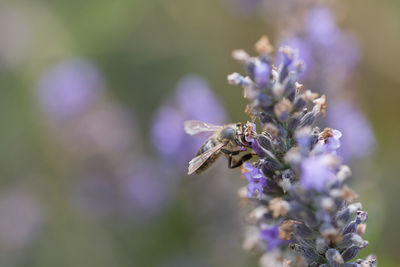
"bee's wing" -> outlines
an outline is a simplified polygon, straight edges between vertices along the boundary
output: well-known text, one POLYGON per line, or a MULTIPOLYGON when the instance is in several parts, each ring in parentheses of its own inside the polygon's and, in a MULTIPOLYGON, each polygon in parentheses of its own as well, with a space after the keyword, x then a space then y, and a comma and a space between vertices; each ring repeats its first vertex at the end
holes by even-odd
POLYGON ((189 163, 188 171, 188 175, 189 175, 195 172, 198 168, 202 166, 205 161, 216 152, 221 149, 224 145, 223 143, 219 143, 219 144, 199 155, 192 159, 189 163))
POLYGON ((221 128, 223 126, 219 126, 195 120, 189 120, 184 122, 184 129, 187 134, 192 135, 197 135, 202 133, 211 134, 221 128))

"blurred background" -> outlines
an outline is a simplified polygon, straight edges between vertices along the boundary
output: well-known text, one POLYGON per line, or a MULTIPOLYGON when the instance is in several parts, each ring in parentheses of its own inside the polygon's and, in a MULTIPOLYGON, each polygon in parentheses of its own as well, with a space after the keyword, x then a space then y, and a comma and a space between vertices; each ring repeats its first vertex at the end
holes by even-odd
POLYGON ((248 120, 243 112, 245 105, 241 90, 227 84, 226 76, 232 72, 243 72, 241 66, 232 60, 230 51, 241 47, 253 54, 253 43, 266 33, 274 45, 288 44, 296 48, 308 67, 302 78, 305 87, 328 95, 328 108, 326 123, 344 132, 342 157, 353 169, 352 187, 356 189, 370 217, 366 237, 370 244, 359 256, 376 253, 381 266, 400 266, 400 256, 398 250, 400 209, 398 204, 400 185, 398 163, 400 147, 400 89, 400 2, 394 0, 374 1, 370 0, 334 1, 302 0, 131 0, 63 1, 1 0, 0 5, 0 266, 98 266, 257 266, 257 257, 244 252, 241 247, 245 210, 237 195, 238 188, 246 184, 237 171, 228 170, 222 158, 205 176, 189 177, 185 174, 187 163, 202 143, 201 139, 187 138, 181 129, 185 119, 197 119, 215 123, 248 120))

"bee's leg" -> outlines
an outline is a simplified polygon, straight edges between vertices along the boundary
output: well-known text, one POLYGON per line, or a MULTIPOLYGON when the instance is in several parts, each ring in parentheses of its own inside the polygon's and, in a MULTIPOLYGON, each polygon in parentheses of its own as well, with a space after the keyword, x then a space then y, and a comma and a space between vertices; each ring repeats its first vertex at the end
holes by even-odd
POLYGON ((222 152, 227 155, 228 159, 228 168, 235 168, 239 167, 245 162, 251 159, 253 155, 256 155, 253 153, 249 153, 244 155, 238 160, 234 160, 232 156, 237 155, 243 151, 229 151, 225 149, 221 149, 221 153, 222 152))
POLYGON ((253 153, 250 153, 243 155, 239 160, 233 161, 232 153, 231 155, 228 155, 228 168, 235 168, 239 167, 245 162, 249 160, 253 157, 254 154, 253 153))

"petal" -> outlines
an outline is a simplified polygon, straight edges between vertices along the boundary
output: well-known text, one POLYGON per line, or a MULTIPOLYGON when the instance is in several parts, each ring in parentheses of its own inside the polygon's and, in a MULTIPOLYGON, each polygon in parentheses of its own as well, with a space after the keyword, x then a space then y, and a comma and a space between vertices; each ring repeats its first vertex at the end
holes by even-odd
POLYGON ((245 173, 241 174, 246 178, 249 183, 253 181, 252 178, 252 176, 250 172, 245 173))
POLYGON ((333 150, 335 150, 339 148, 341 144, 341 142, 339 141, 340 140, 333 137, 330 137, 328 140, 328 147, 333 150))
POLYGON ((332 129, 332 133, 334 138, 337 139, 341 138, 342 137, 342 133, 338 130, 334 129, 332 129))
POLYGON ((251 163, 247 162, 245 162, 245 164, 243 166, 246 170, 251 171, 252 171, 254 167, 253 167, 251 163))
POLYGON ((250 199, 252 197, 256 189, 257 189, 255 184, 253 183, 249 183, 247 186, 247 195, 250 199))

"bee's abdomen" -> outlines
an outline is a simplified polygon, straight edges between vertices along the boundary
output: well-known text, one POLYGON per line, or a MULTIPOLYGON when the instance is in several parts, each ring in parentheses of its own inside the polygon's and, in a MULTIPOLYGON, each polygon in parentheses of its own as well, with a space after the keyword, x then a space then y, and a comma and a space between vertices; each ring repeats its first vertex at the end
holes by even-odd
POLYGON ((215 141, 212 139, 207 140, 202 146, 201 146, 196 154, 197 157, 199 155, 202 154, 215 146, 215 141))
MULTIPOLYGON (((198 174, 203 172, 209 168, 218 158, 220 155, 220 151, 217 151, 206 160, 195 172, 198 174)), ((202 145, 196 154, 196 156, 200 155, 212 148, 217 144, 217 141, 213 139, 209 139, 202 145)))
POLYGON ((195 173, 199 174, 203 172, 209 168, 219 157, 221 154, 221 152, 219 151, 210 156, 195 172, 195 173))

